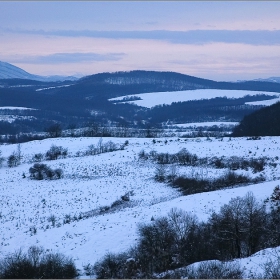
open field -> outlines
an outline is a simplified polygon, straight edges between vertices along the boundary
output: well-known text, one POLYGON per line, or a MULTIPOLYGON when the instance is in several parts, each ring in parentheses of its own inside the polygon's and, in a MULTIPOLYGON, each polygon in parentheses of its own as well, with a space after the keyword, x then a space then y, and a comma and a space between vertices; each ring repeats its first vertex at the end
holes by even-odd
MULTIPOLYGON (((187 138, 149 138, 55 138, 15 145, 2 145, 0 149, 4 158, 19 150, 22 157, 20 166, 9 168, 5 161, 0 171, 0 197, 1 201, 0 216, 0 231, 1 257, 20 248, 26 250, 32 245, 42 246, 52 252, 60 252, 72 257, 81 271, 85 264, 93 264, 108 252, 118 253, 126 250, 137 242, 138 235, 137 228, 139 223, 149 223, 151 219, 167 215, 172 208, 176 207, 196 214, 201 221, 207 220, 213 211, 217 211, 232 198, 245 195, 250 190, 260 202, 270 196, 276 186, 280 184, 280 169, 279 165, 280 137, 263 137, 258 140, 243 138, 187 138), (241 185, 220 190, 183 196, 178 189, 173 188, 166 182, 155 182, 154 177, 157 164, 153 161, 139 159, 139 151, 175 154, 184 148, 192 154, 210 159, 216 157, 241 157, 245 159, 266 157, 269 159, 263 171, 255 173, 251 169, 234 171, 239 174, 243 174, 253 177, 262 176, 265 181, 257 184, 241 185), (55 160, 46 160, 40 161, 54 169, 59 168, 63 170, 64 176, 58 180, 34 180, 29 177, 29 169, 34 163, 34 155, 40 153, 45 154, 53 144, 68 149, 68 154, 63 158, 55 160), (105 146, 110 140, 119 148, 114 151, 92 155, 88 153, 90 144, 97 148, 105 146), (119 205, 114 203, 128 192, 130 201, 119 205)), ((214 179, 227 172, 226 168, 215 168, 206 164, 202 166, 177 166, 177 174, 200 178, 214 179)), ((263 259, 256 256, 251 258, 250 266, 255 269, 263 259)), ((245 265, 248 259, 240 262, 245 265)))

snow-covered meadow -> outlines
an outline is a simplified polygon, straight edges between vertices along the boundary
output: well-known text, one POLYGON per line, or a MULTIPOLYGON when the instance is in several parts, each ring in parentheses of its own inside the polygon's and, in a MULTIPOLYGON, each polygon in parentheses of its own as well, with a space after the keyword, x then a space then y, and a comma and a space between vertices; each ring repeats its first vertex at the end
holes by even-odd
MULTIPOLYGON (((26 250, 32 245, 43 246, 47 251, 63 253, 73 258, 78 268, 83 272, 83 266, 89 263, 93 264, 108 252, 115 253, 125 251, 137 242, 138 235, 137 228, 139 223, 149 223, 151 219, 167 215, 172 208, 176 207, 196 214, 201 221, 206 221, 213 211, 217 211, 232 198, 245 195, 248 191, 252 191, 256 198, 261 202, 270 196, 276 186, 280 184, 280 137, 263 137, 258 140, 243 138, 177 138, 102 138, 103 143, 110 141, 122 146, 127 140, 124 149, 95 155, 84 155, 90 145, 99 146, 100 138, 54 138, 14 145, 1 145, 0 150, 5 158, 20 149, 22 160, 18 167, 8 168, 5 161, 0 171, 0 231, 1 257, 20 248, 26 250), (274 165, 268 164, 260 174, 265 178, 265 182, 205 193, 184 196, 166 183, 159 183, 154 180, 156 166, 154 162, 139 159, 138 154, 143 150, 148 153, 152 151, 161 152, 176 153, 184 148, 200 157, 226 157, 237 156, 247 158, 269 157, 274 165), (35 153, 46 153, 53 144, 69 149, 67 158, 42 162, 53 168, 62 168, 65 177, 58 180, 32 180, 29 176, 29 169, 33 164, 32 159, 35 153), (130 193, 130 201, 124 207, 106 208, 111 205, 126 193, 130 193), (100 209, 108 209, 100 213, 100 209)), ((227 170, 204 167, 178 167, 178 173, 215 178, 227 170)), ((251 271, 261 271, 261 263, 272 255, 269 249, 248 258, 240 260, 242 266, 247 267, 247 277, 251 271)), ((237 170, 237 172, 256 176, 251 171, 237 170)))
POLYGON ((275 96, 276 98, 268 100, 251 102, 247 102, 246 104, 257 105, 264 105, 268 106, 273 104, 279 101, 279 93, 275 92, 250 91, 246 90, 230 90, 208 89, 199 89, 195 90, 176 91, 168 92, 155 92, 138 94, 122 96, 115 98, 108 99, 113 102, 116 101, 128 103, 132 103, 142 107, 151 108, 155 106, 164 104, 169 105, 175 102, 193 101, 195 100, 210 99, 219 97, 234 98, 241 98, 245 96, 253 96, 260 95, 264 94, 270 96, 275 96), (129 99, 133 99, 130 102, 129 99))

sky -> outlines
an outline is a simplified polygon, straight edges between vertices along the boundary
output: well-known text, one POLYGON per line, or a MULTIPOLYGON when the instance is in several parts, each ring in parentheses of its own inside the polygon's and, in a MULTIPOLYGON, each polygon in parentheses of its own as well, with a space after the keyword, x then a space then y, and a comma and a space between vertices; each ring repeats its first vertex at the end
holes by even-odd
POLYGON ((280 1, 83 1, 0 1, 0 61, 7 62, 19 67, 30 73, 40 75, 69 75, 82 76, 105 72, 140 70, 171 71, 219 81, 232 81, 274 77, 279 77, 280 53, 280 1))

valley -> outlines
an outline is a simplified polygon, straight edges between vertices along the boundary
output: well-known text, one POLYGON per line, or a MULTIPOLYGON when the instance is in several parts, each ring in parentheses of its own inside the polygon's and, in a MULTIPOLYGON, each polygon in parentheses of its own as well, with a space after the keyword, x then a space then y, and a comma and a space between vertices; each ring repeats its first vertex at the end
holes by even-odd
MULTIPOLYGON (((171 72, 141 71, 102 73, 81 78, 59 81, 16 79, 0 79, 0 197, 1 201, 0 216, 0 260, 16 252, 38 252, 69 257, 78 270, 78 278, 202 278, 193 274, 213 265, 237 275, 228 277, 250 279, 267 277, 269 263, 280 263, 277 220, 278 187, 280 183, 280 139, 277 129, 280 83, 268 81, 217 82, 171 72), (256 211, 263 213, 263 223, 249 234, 253 227, 243 218, 239 237, 225 250, 211 247, 227 240, 234 240, 233 236, 225 238, 223 228, 211 233, 212 240, 207 253, 207 232, 214 228, 216 218, 235 203, 243 203, 243 212, 246 207, 245 199, 251 199, 256 211), (179 228, 171 235, 187 234, 185 238, 200 238, 187 245, 198 249, 186 249, 178 242, 162 252, 165 243, 158 237, 162 231, 156 232, 163 222, 170 223, 172 214, 175 220, 180 219, 179 228), (150 229, 156 238, 153 242, 162 242, 159 247, 141 250, 150 229), (193 235, 187 232, 189 219, 196 220, 193 235), (247 234, 256 236, 254 247, 248 240, 247 234), (151 262, 142 266, 147 260, 151 262)), ((171 230, 166 223, 163 230, 171 230)))

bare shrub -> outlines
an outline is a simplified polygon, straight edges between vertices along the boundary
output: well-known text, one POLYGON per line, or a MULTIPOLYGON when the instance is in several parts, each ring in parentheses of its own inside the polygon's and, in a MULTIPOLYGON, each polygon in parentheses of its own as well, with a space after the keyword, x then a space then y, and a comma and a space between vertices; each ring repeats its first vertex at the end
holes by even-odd
POLYGON ((14 253, 9 255, 2 260, 1 259, 0 268, 0 275, 2 279, 20 279, 24 278, 26 279, 30 279, 34 278, 35 271, 34 270, 31 260, 28 259, 27 255, 22 252, 22 250, 19 250, 14 253))
POLYGON ((2 157, 2 153, 0 150, 0 167, 2 167, 2 165, 5 160, 5 159, 6 158, 2 157))
POLYGON ((22 250, 17 251, 14 253, 7 256, 0 261, 0 277, 6 279, 67 279, 74 278, 78 276, 78 272, 74 263, 72 259, 65 256, 65 255, 57 253, 55 254, 49 253, 45 253, 42 247, 31 246, 27 253, 23 253, 22 250))
POLYGON ((68 150, 65 148, 64 148, 61 146, 52 145, 48 151, 46 152, 45 156, 47 160, 57 160, 59 158, 65 158, 67 155, 68 154, 68 150))
POLYGON ((45 254, 43 255, 38 268, 39 273, 39 277, 37 278, 52 279, 71 279, 76 278, 77 275, 78 277, 78 272, 74 263, 72 259, 62 254, 58 253, 48 253, 50 254, 45 254))
POLYGON ((57 220, 56 216, 52 214, 52 215, 48 217, 47 221, 50 222, 51 222, 52 226, 54 227, 57 220))
POLYGON ((29 169, 30 177, 31 179, 40 180, 48 179, 52 180, 57 179, 61 179, 63 175, 63 170, 61 169, 52 169, 48 166, 45 164, 36 163, 29 169))
POLYGON ((95 147, 96 146, 92 144, 88 146, 88 150, 86 152, 87 155, 96 155, 98 153, 98 149, 95 147))
POLYGON ((142 149, 139 153, 138 155, 139 159, 146 160, 149 158, 148 154, 146 153, 144 149, 142 149))
POLYGON ((126 278, 126 276, 125 265, 126 261, 129 257, 126 253, 118 254, 107 253, 100 261, 99 261, 95 263, 94 267, 94 271, 97 277, 97 279, 121 279, 126 278))
POLYGON ((44 155, 42 153, 38 153, 34 155, 32 159, 33 162, 40 162, 44 159, 44 155))
POLYGON ((15 167, 19 165, 20 163, 20 158, 19 158, 17 153, 15 152, 14 152, 8 157, 7 162, 8 167, 15 167))
POLYGON ((155 171, 155 177, 154 177, 156 181, 160 182, 164 182, 165 181, 166 173, 166 167, 162 164, 158 164, 155 171))

